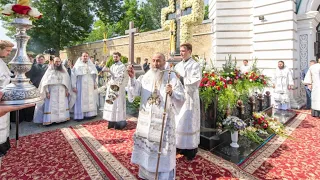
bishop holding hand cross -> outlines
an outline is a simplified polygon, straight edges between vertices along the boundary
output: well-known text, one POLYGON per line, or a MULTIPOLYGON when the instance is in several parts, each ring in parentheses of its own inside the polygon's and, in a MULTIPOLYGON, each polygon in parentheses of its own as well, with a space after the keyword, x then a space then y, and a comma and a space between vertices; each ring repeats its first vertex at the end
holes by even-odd
POLYGON ((130 78, 127 89, 128 89, 128 99, 131 103, 137 95, 141 97, 137 126, 134 137, 134 145, 131 160, 132 163, 139 165, 139 177, 143 179, 154 179, 156 174, 161 179, 175 179, 176 153, 175 138, 175 121, 174 116, 178 114, 185 100, 183 87, 181 83, 174 73, 169 74, 169 73, 165 68, 165 56, 161 53, 156 53, 152 59, 151 68, 143 75, 136 79, 134 70, 132 66, 127 67, 128 74, 130 78), (141 144, 146 144, 146 146, 141 146, 141 144))

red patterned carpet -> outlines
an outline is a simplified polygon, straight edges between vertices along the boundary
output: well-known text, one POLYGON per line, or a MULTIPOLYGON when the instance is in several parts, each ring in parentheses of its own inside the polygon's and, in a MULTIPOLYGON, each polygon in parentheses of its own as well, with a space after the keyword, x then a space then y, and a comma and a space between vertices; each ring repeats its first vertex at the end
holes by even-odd
MULTIPOLYGON (((0 179, 113 179, 138 179, 137 175, 138 167, 130 163, 131 154, 133 142, 132 137, 137 123, 129 121, 126 129, 122 131, 107 129, 107 121, 97 121, 74 127, 22 137, 19 148, 13 147, 2 160, 1 164, 0 179)), ((200 150, 195 160, 190 162, 183 157, 177 158, 177 179, 202 179, 206 180, 217 179, 317 179, 320 175, 320 155, 319 157, 320 145, 319 136, 320 126, 319 119, 313 118, 310 115, 301 113, 292 122, 288 124, 288 129, 295 139, 287 139, 279 137, 274 138, 239 167, 205 151, 200 150)))
MULTIPOLYGON (((107 129, 107 121, 97 121, 74 127, 22 137, 19 148, 14 148, 14 141, 11 142, 13 147, 3 159, 0 174, 0 179, 102 179, 138 179, 137 173, 138 167, 130 163, 131 154, 133 142, 132 137, 135 130, 136 123, 129 120, 127 128, 122 131, 111 129, 107 129)), ((190 162, 183 157, 177 158, 177 166, 176 179, 186 180, 191 179, 207 180, 216 179, 250 179, 255 178, 249 174, 243 171, 238 167, 230 163, 226 163, 223 159, 211 155, 210 153, 200 150, 195 160, 190 162)))
POLYGON ((18 148, 15 148, 14 141, 11 141, 11 146, 13 147, 2 160, 1 164, 0 179, 37 179, 41 180, 48 179, 90 179, 90 177, 82 165, 77 156, 60 130, 31 135, 26 137, 21 137, 19 141, 20 144, 18 148))

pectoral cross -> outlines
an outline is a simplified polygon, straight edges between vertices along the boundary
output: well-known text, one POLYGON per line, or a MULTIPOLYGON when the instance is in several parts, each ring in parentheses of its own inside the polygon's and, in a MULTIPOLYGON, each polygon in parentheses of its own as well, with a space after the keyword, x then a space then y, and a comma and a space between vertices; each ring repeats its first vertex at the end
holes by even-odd
POLYGON ((160 95, 159 97, 158 93, 156 88, 153 93, 152 93, 148 99, 149 100, 147 100, 150 105, 154 104, 159 106, 161 102, 160 95))

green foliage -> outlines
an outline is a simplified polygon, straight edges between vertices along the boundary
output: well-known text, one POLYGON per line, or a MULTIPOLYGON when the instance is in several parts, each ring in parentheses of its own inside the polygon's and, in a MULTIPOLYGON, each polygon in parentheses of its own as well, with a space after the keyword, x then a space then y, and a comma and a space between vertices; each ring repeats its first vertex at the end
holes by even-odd
POLYGON ((238 99, 238 93, 233 88, 229 87, 219 94, 218 103, 218 109, 222 110, 223 112, 226 108, 230 108, 233 109, 235 106, 238 99))
POLYGON ((245 129, 243 132, 240 133, 243 135, 253 142, 258 143, 256 144, 260 144, 264 142, 264 140, 259 136, 258 136, 257 132, 245 129))
POLYGON ((129 102, 127 98, 126 99, 127 113, 130 114, 137 114, 139 111, 141 99, 141 97, 137 96, 132 103, 129 102))
POLYGON ((97 17, 103 22, 106 24, 112 24, 117 23, 120 19, 121 21, 121 16, 123 16, 124 11, 121 7, 123 3, 123 0, 91 0, 94 5, 93 11, 95 12, 97 17))
POLYGON ((93 29, 89 35, 85 40, 84 42, 92 42, 104 39, 104 33, 107 33, 108 36, 107 26, 102 22, 104 21, 98 20, 96 21, 95 21, 93 25, 93 29))
POLYGON ((232 58, 232 54, 231 56, 229 53, 228 58, 229 59, 225 58, 226 63, 224 64, 223 65, 223 71, 224 73, 228 73, 233 72, 236 67, 237 63, 236 58, 235 58, 233 63, 232 58))
POLYGON ((140 15, 142 16, 142 20, 140 28, 140 32, 159 29, 161 28, 161 9, 168 6, 168 0, 149 0, 144 2, 143 2, 140 9, 140 15))
POLYGON ((215 96, 217 96, 214 92, 213 88, 212 87, 208 87, 205 91, 202 91, 201 88, 199 93, 201 100, 203 103, 205 107, 205 110, 207 110, 209 106, 213 101, 214 98, 215 100, 215 96))
POLYGON ((200 83, 200 90, 199 92, 202 103, 204 104, 205 110, 214 102, 216 101, 216 97, 218 97, 218 113, 223 115, 217 119, 221 120, 223 119, 227 109, 231 110, 235 108, 238 100, 242 100, 243 102, 247 102, 251 91, 256 91, 258 88, 261 92, 268 84, 269 79, 258 71, 251 71, 248 73, 242 74, 236 67, 236 57, 234 62, 230 54, 223 67, 223 71, 218 71, 214 69, 208 70, 203 71, 203 77, 200 83))
MULTIPOLYGON (((113 64, 114 64, 113 56, 110 56, 106 64, 107 67, 111 67, 112 65, 113 64)), ((128 58, 124 56, 121 56, 120 59, 120 61, 124 64, 128 63, 128 58)))
POLYGON ((206 5, 205 7, 204 20, 210 19, 209 18, 209 5, 206 5))
POLYGON ((168 6, 168 0, 152 0, 144 1, 139 5, 138 1, 136 0, 92 0, 95 5, 94 10, 99 18, 104 24, 105 28, 101 26, 92 32, 93 35, 90 35, 86 42, 100 40, 97 38, 103 39, 103 33, 107 31, 108 37, 114 37, 124 35, 126 30, 129 28, 129 22, 132 21, 134 22, 134 26, 138 28, 139 32, 143 32, 157 29, 161 28, 161 8, 168 6))
MULTIPOLYGON (((43 14, 42 18, 38 20, 33 22, 34 27, 28 31, 28 35, 32 37, 31 38, 28 44, 28 50, 33 52, 40 53, 47 49, 52 48, 56 49, 57 53, 66 46, 70 46, 82 41, 87 37, 91 30, 91 26, 93 22, 93 16, 91 13, 91 0, 77 0, 76 2, 72 0, 58 0, 54 1, 50 0, 36 0, 32 2, 32 6, 38 9, 43 14)), ((9 27, 10 19, 1 16, 5 23, 5 27, 9 27)), ((10 31, 8 35, 12 37, 13 33, 12 29, 9 29, 10 31)), ((4 5, 5 1, 1 1, 1 5, 4 5)))

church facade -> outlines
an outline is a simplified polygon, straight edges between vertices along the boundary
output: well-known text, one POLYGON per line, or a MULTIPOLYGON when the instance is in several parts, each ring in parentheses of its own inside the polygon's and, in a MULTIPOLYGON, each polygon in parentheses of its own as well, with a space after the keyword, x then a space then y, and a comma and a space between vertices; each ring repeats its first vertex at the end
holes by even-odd
POLYGON ((316 42, 320 40, 319 32, 320 12, 319 14, 320 0, 209 0, 209 18, 213 20, 212 27, 212 59, 215 59, 216 65, 220 68, 224 62, 227 55, 231 54, 240 61, 246 59, 250 61, 256 58, 258 59, 257 67, 263 69, 263 73, 272 77, 278 61, 284 61, 286 66, 292 69, 295 85, 291 95, 292 102, 291 103, 293 108, 299 108, 305 104, 305 91, 301 82, 300 75, 301 71, 307 67, 310 60, 314 60, 320 55, 319 48, 316 42))

